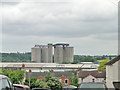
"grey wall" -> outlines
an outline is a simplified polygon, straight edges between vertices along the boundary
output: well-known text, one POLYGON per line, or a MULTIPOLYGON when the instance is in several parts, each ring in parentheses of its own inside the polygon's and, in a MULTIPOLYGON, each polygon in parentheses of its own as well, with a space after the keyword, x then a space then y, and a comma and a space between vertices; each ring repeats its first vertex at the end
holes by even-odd
MULTIPOLYGON (((120 55, 120 0, 118 3, 118 55, 120 55)), ((120 81, 120 60, 118 63, 118 81, 120 81)))
POLYGON ((120 83, 120 60, 118 63, 118 80, 120 83))

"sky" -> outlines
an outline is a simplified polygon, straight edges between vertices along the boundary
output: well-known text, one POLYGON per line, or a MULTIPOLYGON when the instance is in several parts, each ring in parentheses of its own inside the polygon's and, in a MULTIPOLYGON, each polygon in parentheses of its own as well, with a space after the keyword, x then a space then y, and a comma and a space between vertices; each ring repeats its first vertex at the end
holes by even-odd
POLYGON ((2 11, 2 13, 0 16, 0 30, 1 28, 0 35, 0 39, 1 37, 0 44, 0 52, 30 52, 32 47, 37 44, 44 45, 51 43, 55 44, 58 43, 69 43, 71 47, 72 45, 74 48, 74 54, 81 55, 108 55, 117 54, 118 52, 118 9, 117 4, 118 0, 3 0, 0 4, 0 11, 2 11))

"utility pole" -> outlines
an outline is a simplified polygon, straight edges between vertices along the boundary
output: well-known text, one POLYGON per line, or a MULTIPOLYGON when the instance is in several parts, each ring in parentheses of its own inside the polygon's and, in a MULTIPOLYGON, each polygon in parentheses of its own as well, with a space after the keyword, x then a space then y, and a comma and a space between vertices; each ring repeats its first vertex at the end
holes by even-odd
POLYGON ((23 86, 26 79, 26 75, 25 64, 22 64, 22 69, 20 69, 24 71, 24 76, 22 82, 23 86))
POLYGON ((45 77, 45 70, 44 72, 44 88, 46 88, 46 84, 45 77))
POLYGON ((30 86, 30 82, 31 76, 30 78, 31 75, 31 71, 32 73, 31 69, 29 69, 29 88, 30 86))

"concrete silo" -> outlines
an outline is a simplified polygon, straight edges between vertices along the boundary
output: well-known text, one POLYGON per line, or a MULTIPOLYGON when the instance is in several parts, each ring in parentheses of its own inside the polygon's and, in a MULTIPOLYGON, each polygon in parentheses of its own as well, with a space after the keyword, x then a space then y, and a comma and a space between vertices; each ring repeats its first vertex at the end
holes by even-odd
POLYGON ((41 47, 37 46, 36 46, 31 49, 32 54, 31 52, 31 57, 32 61, 31 59, 32 62, 41 63, 41 47))
POLYGON ((63 61, 63 47, 59 46, 55 46, 54 49, 54 63, 62 63, 63 61))
POLYGON ((48 44, 48 63, 53 63, 53 45, 52 44, 48 44))
POLYGON ((41 51, 41 63, 48 63, 48 47, 46 46, 42 46, 41 51))
POLYGON ((64 47, 63 50, 63 61, 66 62, 73 62, 73 54, 74 50, 73 47, 64 47))
POLYGON ((31 55, 32 59, 32 62, 41 63, 60 63, 60 64, 64 62, 73 62, 73 53, 74 49, 73 51, 74 48, 69 46, 69 44, 59 43, 56 44, 52 45, 54 44, 42 45, 34 45, 36 46, 31 49, 32 51, 31 55), (54 47, 54 62, 53 59, 53 45, 54 47))

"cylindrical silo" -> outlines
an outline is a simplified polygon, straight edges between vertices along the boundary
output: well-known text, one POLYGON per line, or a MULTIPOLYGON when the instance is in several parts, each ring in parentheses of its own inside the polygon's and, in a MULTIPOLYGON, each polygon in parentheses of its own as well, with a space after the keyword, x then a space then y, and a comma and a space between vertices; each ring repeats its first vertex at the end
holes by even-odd
POLYGON ((31 57, 32 61, 31 59, 32 62, 41 63, 41 47, 35 46, 37 47, 33 47, 31 50, 31 57))
POLYGON ((53 53, 53 45, 52 44, 48 44, 48 63, 53 63, 53 55, 52 57, 53 53))
POLYGON ((63 47, 59 46, 55 46, 54 49, 54 63, 62 63, 63 61, 63 47))
POLYGON ((44 46, 42 46, 41 51, 41 62, 44 63, 48 63, 48 47, 44 46))
POLYGON ((63 61, 66 62, 73 62, 73 51, 74 53, 73 47, 64 47, 63 52, 63 61))

